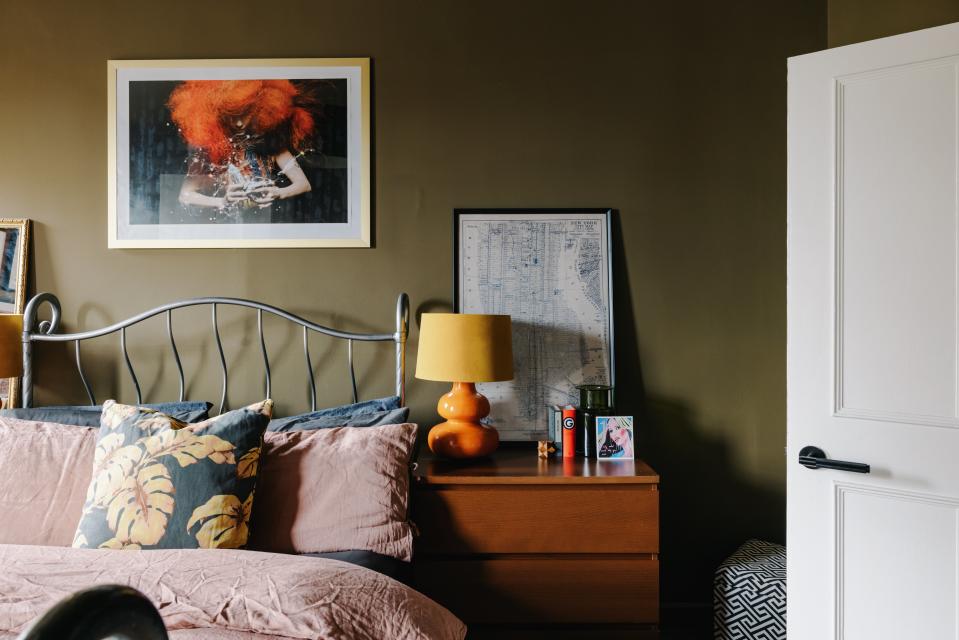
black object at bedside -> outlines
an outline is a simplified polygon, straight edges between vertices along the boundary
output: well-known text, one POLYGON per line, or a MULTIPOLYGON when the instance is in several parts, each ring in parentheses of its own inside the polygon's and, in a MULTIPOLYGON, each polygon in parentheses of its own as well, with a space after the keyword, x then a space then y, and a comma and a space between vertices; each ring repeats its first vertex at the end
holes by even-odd
POLYGON ((50 609, 19 636, 17 640, 102 640, 115 637, 132 638, 139 640, 168 640, 165 626, 159 613, 151 602, 142 594, 129 586, 117 585, 102 585, 75 593, 65 598, 50 609))

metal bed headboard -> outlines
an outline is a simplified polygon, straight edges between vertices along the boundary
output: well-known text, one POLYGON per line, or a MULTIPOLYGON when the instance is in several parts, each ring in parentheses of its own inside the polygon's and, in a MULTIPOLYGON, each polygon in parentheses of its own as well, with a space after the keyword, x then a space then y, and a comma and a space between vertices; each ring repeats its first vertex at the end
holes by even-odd
POLYGON ((263 331, 263 316, 264 312, 287 320, 303 328, 303 349, 310 382, 312 410, 316 411, 316 385, 309 348, 310 331, 348 341, 347 355, 354 402, 358 401, 356 379, 353 360, 353 342, 395 342, 395 391, 405 406, 405 374, 406 364, 405 349, 409 326, 409 298, 405 292, 397 297, 395 332, 383 334, 370 334, 341 331, 316 324, 282 309, 256 301, 224 297, 205 297, 188 299, 165 304, 100 329, 74 333, 56 333, 60 326, 61 309, 59 300, 52 293, 39 293, 27 303, 24 313, 23 350, 22 407, 31 407, 33 398, 33 376, 32 353, 34 342, 74 342, 74 355, 76 367, 91 405, 97 404, 92 388, 84 373, 79 342, 119 332, 120 344, 127 370, 134 384, 138 404, 142 404, 141 388, 127 350, 126 328, 158 315, 165 314, 168 340, 179 376, 179 401, 185 399, 185 378, 173 331, 173 311, 182 308, 209 305, 212 309, 212 328, 218 352, 222 375, 222 390, 219 411, 223 412, 226 407, 228 380, 228 368, 218 326, 217 311, 219 306, 235 306, 255 309, 257 313, 257 326, 265 374, 266 397, 271 397, 271 373, 268 353, 263 331), (50 307, 51 320, 38 320, 38 312, 44 304, 50 307))

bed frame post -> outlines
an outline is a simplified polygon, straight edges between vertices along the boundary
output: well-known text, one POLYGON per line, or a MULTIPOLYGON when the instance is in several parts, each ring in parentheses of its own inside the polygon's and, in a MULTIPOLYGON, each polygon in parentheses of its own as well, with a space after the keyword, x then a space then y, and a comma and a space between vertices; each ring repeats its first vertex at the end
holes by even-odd
POLYGON ((29 338, 29 330, 25 324, 22 336, 22 347, 23 369, 21 383, 21 393, 20 406, 24 408, 30 408, 32 403, 32 372, 31 368, 32 350, 32 344, 29 338))
POLYGON ((29 300, 24 310, 22 344, 23 371, 21 383, 21 407, 28 408, 32 406, 33 387, 32 378, 32 344, 31 333, 38 333, 49 334, 58 330, 60 323, 61 309, 59 301, 56 296, 50 293, 43 292, 38 294, 29 300), (44 303, 49 304, 51 311, 51 319, 47 321, 42 321, 38 323, 37 316, 40 306, 44 303))
POLYGON ((396 346, 396 393, 400 398, 402 406, 406 406, 405 390, 406 386, 405 378, 406 362, 406 342, 408 337, 409 323, 409 296, 405 293, 401 293, 398 297, 396 307, 396 332, 395 336, 396 346))

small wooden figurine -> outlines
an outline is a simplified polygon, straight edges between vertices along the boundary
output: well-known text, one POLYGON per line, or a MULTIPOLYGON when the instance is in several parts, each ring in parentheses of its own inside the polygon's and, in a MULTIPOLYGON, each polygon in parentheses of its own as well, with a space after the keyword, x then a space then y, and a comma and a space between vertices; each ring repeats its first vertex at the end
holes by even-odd
POLYGON ((553 442, 548 440, 540 440, 537 449, 538 458, 545 459, 552 457, 557 452, 553 442))

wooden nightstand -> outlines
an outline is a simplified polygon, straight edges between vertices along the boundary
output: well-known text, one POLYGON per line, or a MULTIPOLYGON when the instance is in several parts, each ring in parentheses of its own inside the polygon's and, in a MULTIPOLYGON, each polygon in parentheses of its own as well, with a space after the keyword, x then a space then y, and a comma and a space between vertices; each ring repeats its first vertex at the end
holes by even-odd
POLYGON ((462 463, 421 456, 413 477, 411 517, 421 532, 415 544, 414 578, 417 588, 454 612, 469 625, 622 625, 651 627, 659 621, 659 476, 645 462, 571 459, 538 460, 534 449, 501 449, 490 458, 462 463))

